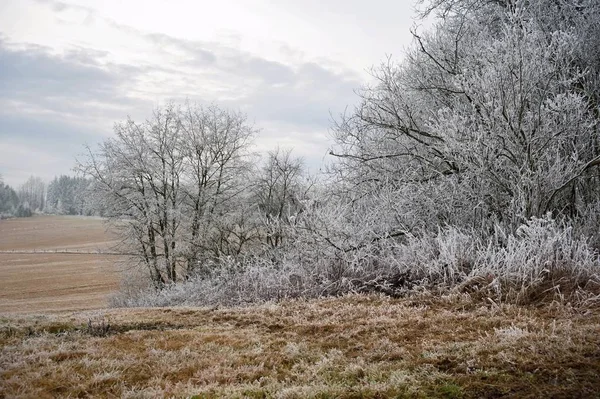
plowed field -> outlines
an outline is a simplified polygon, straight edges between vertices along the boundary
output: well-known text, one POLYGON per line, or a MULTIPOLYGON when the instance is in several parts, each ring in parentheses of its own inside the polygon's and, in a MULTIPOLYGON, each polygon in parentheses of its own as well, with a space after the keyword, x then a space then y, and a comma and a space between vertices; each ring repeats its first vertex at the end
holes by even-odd
POLYGON ((108 295, 118 288, 118 265, 123 259, 117 256, 106 254, 117 242, 114 236, 107 232, 101 218, 88 217, 53 216, 35 216, 37 217, 0 220, 0 314, 84 310, 103 308, 107 306, 108 295))

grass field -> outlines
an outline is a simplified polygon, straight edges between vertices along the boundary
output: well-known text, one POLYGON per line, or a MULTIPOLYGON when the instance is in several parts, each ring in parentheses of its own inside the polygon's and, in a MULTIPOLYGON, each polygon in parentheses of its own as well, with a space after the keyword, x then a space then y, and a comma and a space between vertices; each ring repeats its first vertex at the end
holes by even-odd
POLYGON ((0 253, 0 398, 109 397, 140 398, 172 397, 303 398, 463 398, 600 398, 600 314, 597 308, 573 308, 566 304, 553 303, 540 306, 518 306, 471 299, 466 293, 435 297, 426 294, 404 299, 356 295, 307 301, 298 300, 240 308, 190 308, 106 309, 106 296, 117 287, 118 277, 112 259, 100 254, 69 254, 29 253, 34 250, 106 251, 114 242, 97 218, 38 217, 0 222, 0 251, 19 250, 23 253, 0 253))
POLYGON ((188 308, 120 309, 48 316, 14 316, 0 320, 2 354, 0 364, 0 397, 105 397, 150 398, 160 397, 337 398, 438 397, 447 398, 595 398, 600 394, 600 318, 597 313, 563 307, 525 308, 512 305, 481 306, 461 296, 433 299, 393 299, 370 296, 348 296, 320 300, 294 301, 243 308, 188 308))
POLYGON ((116 243, 115 238, 106 232, 102 220, 98 218, 60 216, 35 216, 37 217, 0 220, 0 314, 94 309, 106 307, 108 294, 118 288, 119 275, 115 264, 119 261, 118 257, 95 253, 109 250, 116 243), (55 251, 68 251, 72 253, 51 253, 55 251))

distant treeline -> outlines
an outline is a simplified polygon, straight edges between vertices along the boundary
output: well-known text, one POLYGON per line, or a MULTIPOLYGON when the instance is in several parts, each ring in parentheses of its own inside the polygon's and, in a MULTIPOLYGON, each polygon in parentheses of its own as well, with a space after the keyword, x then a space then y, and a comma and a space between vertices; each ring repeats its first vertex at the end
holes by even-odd
POLYGON ((66 215, 99 215, 103 213, 87 199, 86 192, 91 182, 90 180, 82 177, 75 177, 62 175, 54 178, 47 186, 41 178, 32 176, 16 190, 4 183, 0 175, 0 218, 13 217, 29 217, 36 213, 44 213, 66 215))

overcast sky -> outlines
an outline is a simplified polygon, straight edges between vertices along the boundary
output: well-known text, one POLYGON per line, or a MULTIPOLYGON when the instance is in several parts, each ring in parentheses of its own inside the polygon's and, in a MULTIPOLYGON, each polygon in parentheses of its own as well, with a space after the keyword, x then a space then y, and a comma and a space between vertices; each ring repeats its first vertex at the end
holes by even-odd
POLYGON ((75 157, 83 152, 84 143, 93 145, 112 135, 112 125, 129 117, 141 122, 158 106, 170 100, 210 103, 243 111, 261 132, 257 140, 257 151, 277 147, 291 148, 314 169, 320 165, 329 145, 330 113, 337 114, 357 101, 353 91, 369 80, 368 69, 390 55, 398 60, 411 40, 409 29, 413 24, 413 0, 221 0, 213 1, 156 0, 140 1, 118 0, 0 0, 0 173, 7 184, 17 187, 33 174, 49 181, 56 175, 72 173, 75 157))

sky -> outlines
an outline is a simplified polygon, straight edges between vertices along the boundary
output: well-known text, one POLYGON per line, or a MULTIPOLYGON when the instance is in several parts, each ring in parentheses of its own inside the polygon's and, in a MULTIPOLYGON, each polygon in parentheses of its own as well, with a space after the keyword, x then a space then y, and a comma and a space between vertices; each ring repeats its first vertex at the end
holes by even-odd
POLYGON ((256 151, 264 152, 278 146, 291 149, 314 171, 322 164, 332 143, 329 134, 331 119, 358 102, 354 91, 370 81, 369 69, 389 56, 398 61, 411 41, 410 28, 415 24, 413 0, 220 0, 216 1, 152 0, 143 1, 121 0, 0 0, 0 173, 5 183, 17 188, 33 174, 48 182, 55 176, 74 173, 75 158, 83 153, 86 145, 93 146, 112 136, 114 124, 130 117, 139 123, 149 117, 154 109, 170 101, 217 105, 246 113, 249 122, 260 130, 255 146, 256 151))

